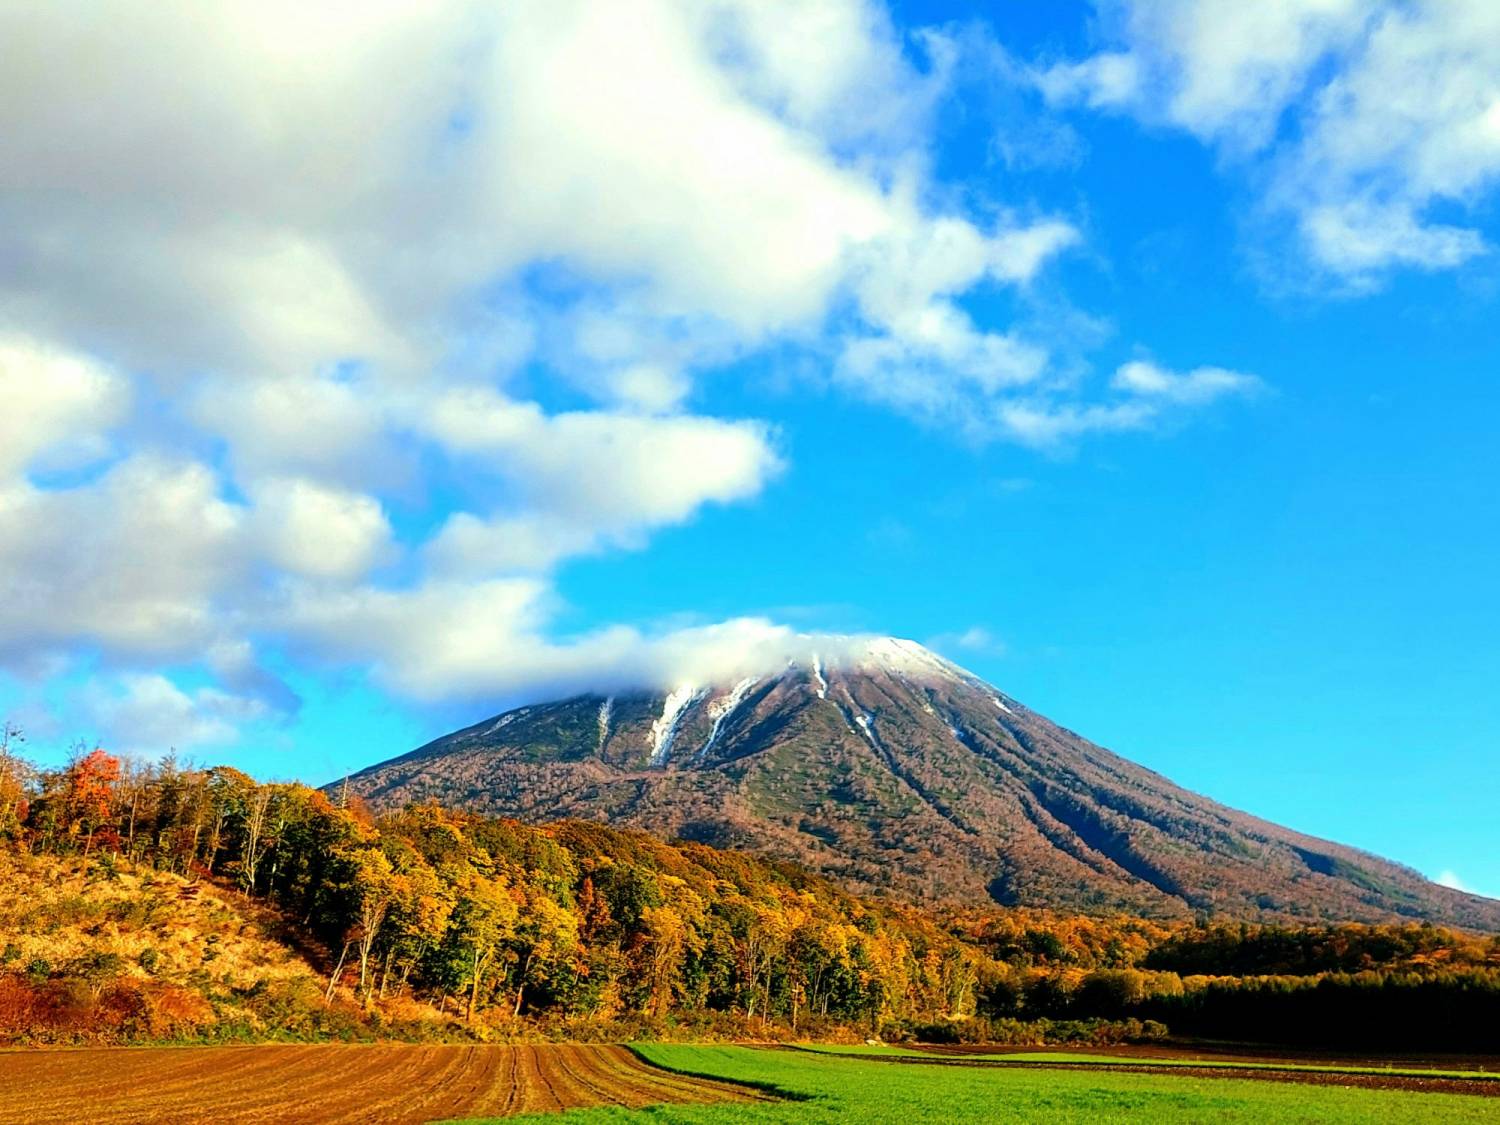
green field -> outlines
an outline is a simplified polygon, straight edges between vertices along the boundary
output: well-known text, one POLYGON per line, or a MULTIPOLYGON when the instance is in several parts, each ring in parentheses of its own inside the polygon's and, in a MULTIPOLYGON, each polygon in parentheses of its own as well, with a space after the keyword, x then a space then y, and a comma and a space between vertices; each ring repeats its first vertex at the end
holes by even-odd
POLYGON ((927 1121, 952 1123, 1010 1121, 1075 1123, 1255 1121, 1268 1122, 1500 1123, 1500 1098, 1364 1089, 1153 1073, 1096 1072, 1024 1068, 901 1065, 846 1056, 742 1047, 647 1044, 635 1048, 643 1058, 670 1070, 754 1084, 788 1099, 759 1105, 662 1106, 639 1110, 604 1108, 509 1120, 584 1125, 636 1122, 678 1122, 698 1125, 863 1122, 909 1125, 927 1121))
POLYGON ((1394 1077, 1474 1079, 1500 1082, 1500 1072, 1479 1070, 1458 1070, 1411 1067, 1306 1064, 1293 1062, 1182 1058, 1154 1058, 1061 1051, 1029 1051, 1025 1052, 945 1054, 898 1046, 874 1045, 800 1044, 797 1049, 812 1053, 851 1057, 886 1058, 911 1058, 943 1065, 994 1063, 1016 1066, 1043 1066, 1048 1064, 1093 1065, 1152 1068, 1173 1067, 1224 1070, 1265 1070, 1289 1072, 1372 1075, 1394 1077))

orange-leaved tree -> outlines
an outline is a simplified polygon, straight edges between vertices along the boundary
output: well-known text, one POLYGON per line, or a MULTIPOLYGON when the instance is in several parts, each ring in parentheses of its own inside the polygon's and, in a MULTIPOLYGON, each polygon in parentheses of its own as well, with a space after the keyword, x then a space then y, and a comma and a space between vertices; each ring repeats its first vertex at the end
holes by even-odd
POLYGON ((71 834, 85 834, 85 858, 89 855, 95 835, 102 830, 112 827, 115 789, 120 779, 121 760, 96 746, 92 751, 75 758, 68 768, 65 800, 71 834))

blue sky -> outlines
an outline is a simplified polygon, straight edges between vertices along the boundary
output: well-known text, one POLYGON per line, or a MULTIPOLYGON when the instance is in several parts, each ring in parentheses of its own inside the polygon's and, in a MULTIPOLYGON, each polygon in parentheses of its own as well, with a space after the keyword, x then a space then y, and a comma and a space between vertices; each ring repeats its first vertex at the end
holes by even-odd
POLYGON ((59 762, 77 738, 148 756, 165 750, 319 783, 520 701, 594 686, 720 674, 828 632, 887 632, 924 641, 1069 727, 1227 804, 1498 894, 1500 489, 1496 489, 1500 282, 1500 18, 1490 4, 1281 2, 1230 12, 1192 0, 1066 5, 639 3, 373 6, 358 13, 266 4, 207 25, 184 6, 0 17, 0 709, 26 727, 35 756, 59 762))

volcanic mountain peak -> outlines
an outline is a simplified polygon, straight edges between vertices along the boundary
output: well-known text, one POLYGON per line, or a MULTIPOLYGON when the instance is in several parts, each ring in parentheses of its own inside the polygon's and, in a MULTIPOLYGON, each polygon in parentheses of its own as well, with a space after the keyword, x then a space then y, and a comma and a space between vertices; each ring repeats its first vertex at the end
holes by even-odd
POLYGON ((423 799, 536 821, 573 817, 595 819, 796 860, 860 889, 952 901, 983 901, 1094 911, 1124 910, 1160 916, 1198 913, 1308 921, 1422 918, 1500 931, 1500 903, 1437 886, 1408 868, 1254 818, 1201 797, 1066 730, 915 642, 885 637, 799 638, 796 650, 659 689, 592 694, 517 708, 350 777, 349 789, 380 808, 423 799))

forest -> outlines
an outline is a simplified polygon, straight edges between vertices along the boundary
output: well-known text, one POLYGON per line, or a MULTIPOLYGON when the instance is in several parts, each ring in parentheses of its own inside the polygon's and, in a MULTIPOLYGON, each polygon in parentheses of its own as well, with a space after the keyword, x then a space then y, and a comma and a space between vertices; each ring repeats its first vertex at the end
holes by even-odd
POLYGON ((135 762, 90 749, 56 770, 30 765, 8 737, 0 745, 0 1035, 13 1040, 316 1036, 833 1037, 1013 1042, 1107 1041, 1167 1035, 1350 1046, 1479 1050, 1500 1048, 1500 938, 1415 923, 1275 928, 1210 917, 1179 923, 1004 908, 942 910, 856 896, 793 865, 574 820, 536 826, 417 804, 377 819, 357 801, 295 783, 260 783, 234 768, 135 762))

